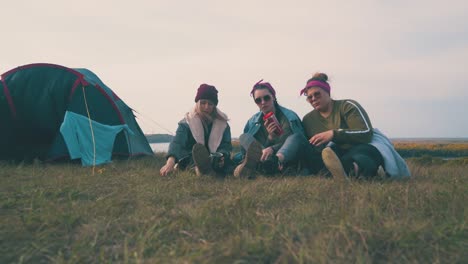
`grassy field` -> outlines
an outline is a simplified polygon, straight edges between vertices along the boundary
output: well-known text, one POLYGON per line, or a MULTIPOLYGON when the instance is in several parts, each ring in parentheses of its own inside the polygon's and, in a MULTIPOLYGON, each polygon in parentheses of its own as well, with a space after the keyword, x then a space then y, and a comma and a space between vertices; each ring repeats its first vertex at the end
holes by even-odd
POLYGON ((438 140, 428 141, 411 141, 395 140, 393 142, 395 147, 400 154, 404 157, 420 157, 424 156, 439 157, 446 157, 450 158, 459 157, 463 157, 468 158, 468 141, 465 140, 461 141, 438 140))
POLYGON ((468 263, 468 243, 466 195, 468 191, 468 166, 440 163, 436 165, 408 161, 413 176, 410 180, 396 181, 384 180, 342 182, 322 177, 259 177, 255 180, 223 179, 200 177, 188 172, 181 172, 164 178, 157 175, 164 159, 160 157, 117 162, 97 168, 94 175, 91 168, 84 168, 76 164, 22 164, 0 163, 0 263, 287 263, 468 263))

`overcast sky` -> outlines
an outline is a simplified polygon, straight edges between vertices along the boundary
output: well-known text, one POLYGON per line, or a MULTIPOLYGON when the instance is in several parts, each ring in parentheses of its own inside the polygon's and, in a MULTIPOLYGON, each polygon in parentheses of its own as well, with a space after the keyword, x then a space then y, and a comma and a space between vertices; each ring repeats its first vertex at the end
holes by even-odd
POLYGON ((130 106, 137 111, 138 121, 145 133, 174 133, 183 114, 193 107, 196 90, 201 83, 215 84, 219 91, 219 108, 229 115, 233 138, 240 136, 246 120, 259 110, 249 95, 252 85, 261 79, 270 82, 277 91, 279 103, 303 116, 313 108, 298 93, 315 71, 320 71, 329 74, 333 99, 355 99, 367 110, 373 125, 391 137, 468 137, 468 1, 401 0, 325 1, 301 0, 277 1, 205 1, 158 1, 83 0, 77 1, 50 0, 34 1, 15 0, 2 2, 0 20, 2 37, 0 53, 0 73, 21 65, 40 62, 60 64, 72 68, 86 68, 94 72, 130 106))

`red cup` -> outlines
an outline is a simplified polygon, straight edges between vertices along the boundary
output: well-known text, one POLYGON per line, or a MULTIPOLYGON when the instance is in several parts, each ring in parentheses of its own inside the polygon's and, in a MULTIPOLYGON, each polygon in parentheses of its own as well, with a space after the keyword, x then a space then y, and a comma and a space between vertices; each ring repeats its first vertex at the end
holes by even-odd
POLYGON ((267 123, 268 124, 272 122, 276 124, 275 134, 279 135, 278 136, 283 134, 284 131, 283 130, 278 120, 273 112, 269 112, 263 116, 263 120, 265 121, 268 120, 267 123))

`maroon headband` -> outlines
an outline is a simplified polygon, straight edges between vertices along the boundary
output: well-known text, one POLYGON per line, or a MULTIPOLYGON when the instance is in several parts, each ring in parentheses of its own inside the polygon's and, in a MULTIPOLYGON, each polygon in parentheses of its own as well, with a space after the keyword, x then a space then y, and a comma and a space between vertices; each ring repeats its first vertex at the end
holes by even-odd
POLYGON ((305 88, 304 88, 300 91, 300 95, 305 95, 308 89, 312 87, 317 87, 321 88, 327 92, 330 96, 330 92, 331 88, 329 84, 325 82, 317 80, 311 80, 306 84, 305 88))
POLYGON ((269 90, 269 91, 273 96, 275 100, 276 98, 276 92, 273 87, 272 87, 270 83, 266 82, 261 82, 264 80, 262 79, 256 83, 253 87, 250 93, 250 94, 252 97, 255 91, 256 90, 261 88, 265 88, 269 90))

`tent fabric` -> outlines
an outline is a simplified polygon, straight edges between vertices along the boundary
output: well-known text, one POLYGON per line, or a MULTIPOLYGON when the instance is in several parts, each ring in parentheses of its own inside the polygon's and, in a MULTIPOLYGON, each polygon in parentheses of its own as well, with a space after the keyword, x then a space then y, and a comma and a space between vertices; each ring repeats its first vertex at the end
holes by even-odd
POLYGON ((87 166, 104 164, 111 161, 111 155, 116 135, 123 130, 132 135, 135 134, 129 129, 128 125, 117 125, 113 126, 105 125, 99 123, 91 120, 87 117, 67 111, 65 115, 64 121, 61 126, 60 131, 64 138, 71 159, 76 159, 80 158, 83 166, 87 166))
POLYGON ((154 155, 154 154, 135 118, 133 110, 129 107, 91 71, 86 69, 73 69, 54 64, 39 63, 26 65, 15 68, 1 75, 0 88, 0 160, 20 160, 37 158, 43 160, 71 159, 69 153, 64 136, 60 132, 60 128, 64 120, 66 111, 87 117, 89 111, 90 119, 100 124, 110 126, 127 125, 133 134, 127 133, 123 130, 116 134, 112 150, 112 156, 120 156, 129 157, 141 155, 154 155))

